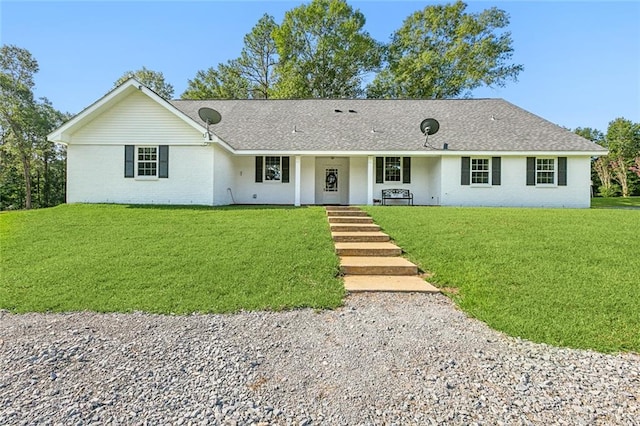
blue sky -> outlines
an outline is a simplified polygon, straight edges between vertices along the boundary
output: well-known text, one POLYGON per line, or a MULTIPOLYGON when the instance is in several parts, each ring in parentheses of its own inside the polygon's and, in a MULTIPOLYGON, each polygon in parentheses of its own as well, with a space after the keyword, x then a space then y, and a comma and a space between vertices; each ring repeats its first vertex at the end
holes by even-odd
MULTIPOLYGON (((186 89, 187 81, 195 76, 197 71, 237 57, 243 45, 242 40, 264 13, 269 13, 280 23, 285 13, 302 1, 204 1, 182 2, 160 1, 0 1, 0 43, 17 45, 29 50, 39 62, 40 70, 36 77, 36 95, 49 98, 58 110, 77 113, 105 94, 125 71, 146 67, 164 73, 166 80, 174 86, 176 98, 186 89)), ((513 62, 525 65, 517 83, 510 83, 504 88, 485 88, 474 91, 474 97, 500 97, 564 127, 593 127, 605 131, 610 120, 621 116, 640 123, 640 2, 580 2, 468 1, 468 11, 474 12, 495 6, 510 14, 514 50, 513 62)), ((435 2, 413 1, 353 1, 349 4, 363 12, 367 19, 366 30, 379 41, 388 41, 391 34, 409 14, 435 2)))

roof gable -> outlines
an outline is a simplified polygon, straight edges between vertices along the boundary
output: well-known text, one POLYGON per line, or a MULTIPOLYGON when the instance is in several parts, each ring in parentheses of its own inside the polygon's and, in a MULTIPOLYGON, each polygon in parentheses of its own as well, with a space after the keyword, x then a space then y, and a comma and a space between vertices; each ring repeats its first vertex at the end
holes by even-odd
POLYGON ((119 103, 125 99, 136 93, 141 93, 171 114, 183 121, 189 126, 196 130, 202 135, 207 129, 189 117, 153 91, 142 84, 133 77, 126 81, 111 91, 48 135, 48 140, 59 143, 68 144, 71 140, 71 135, 81 130, 99 117, 108 112, 119 103))

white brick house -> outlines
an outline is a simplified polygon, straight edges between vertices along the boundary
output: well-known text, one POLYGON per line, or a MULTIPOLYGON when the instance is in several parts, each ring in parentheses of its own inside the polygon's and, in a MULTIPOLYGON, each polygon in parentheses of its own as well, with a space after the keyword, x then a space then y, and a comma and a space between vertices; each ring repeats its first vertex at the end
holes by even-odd
POLYGON ((386 188, 409 189, 417 205, 570 207, 585 208, 590 206, 590 163, 592 157, 607 154, 605 149, 501 99, 429 100, 255 100, 166 101, 134 79, 129 79, 49 135, 49 140, 67 145, 67 203, 187 204, 211 205, 242 204, 372 204, 386 188), (427 145, 419 126, 424 118, 434 118, 441 124, 438 133, 429 136, 427 145), (222 117, 220 123, 207 127, 197 113, 203 107, 215 109, 222 117))

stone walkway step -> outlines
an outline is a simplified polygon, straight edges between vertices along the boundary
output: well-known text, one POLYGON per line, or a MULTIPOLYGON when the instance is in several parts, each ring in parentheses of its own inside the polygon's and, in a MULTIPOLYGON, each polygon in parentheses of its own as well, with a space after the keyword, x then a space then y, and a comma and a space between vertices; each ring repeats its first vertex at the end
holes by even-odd
POLYGON ((346 224, 342 223, 336 224, 334 223, 329 225, 332 232, 358 232, 363 231, 367 232, 374 231, 380 231, 380 226, 372 223, 366 224, 358 223, 346 224))
POLYGON ((344 277, 345 289, 351 292, 376 291, 391 292, 419 292, 438 293, 439 289, 428 283, 418 276, 400 276, 358 275, 350 275, 344 277))
POLYGON ((367 216, 330 216, 328 219, 330 224, 341 223, 373 223, 373 219, 367 216))
POLYGON ((402 253, 402 249, 393 243, 387 242, 336 242, 335 245, 336 253, 341 256, 400 256, 402 253))
POLYGON ((327 209, 327 214, 329 217, 342 216, 351 216, 368 217, 368 215, 365 211, 347 210, 331 210, 327 209))
POLYGON ((346 275, 417 275, 418 269, 416 265, 409 261, 401 257, 388 257, 366 256, 340 256, 341 272, 346 275))
POLYGON ((332 232, 332 237, 335 242, 385 242, 390 241, 390 237, 386 234, 382 232, 376 232, 361 231, 357 232, 332 232))
POLYGON ((327 206, 325 207, 326 211, 362 211, 359 207, 355 206, 327 206))

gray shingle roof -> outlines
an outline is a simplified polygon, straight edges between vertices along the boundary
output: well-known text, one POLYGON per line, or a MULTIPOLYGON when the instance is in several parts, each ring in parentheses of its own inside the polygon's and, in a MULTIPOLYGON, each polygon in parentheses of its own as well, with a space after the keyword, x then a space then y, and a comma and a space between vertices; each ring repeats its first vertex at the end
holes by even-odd
POLYGON ((605 151, 602 147, 501 99, 425 100, 315 100, 173 100, 172 104, 196 122, 203 124, 197 113, 202 106, 212 108, 220 112, 223 121, 210 127, 211 131, 236 150, 317 151, 410 151, 423 150, 424 137, 418 127, 424 118, 436 118, 440 124, 439 133, 428 137, 432 146, 441 147, 447 142, 451 151, 605 151))

